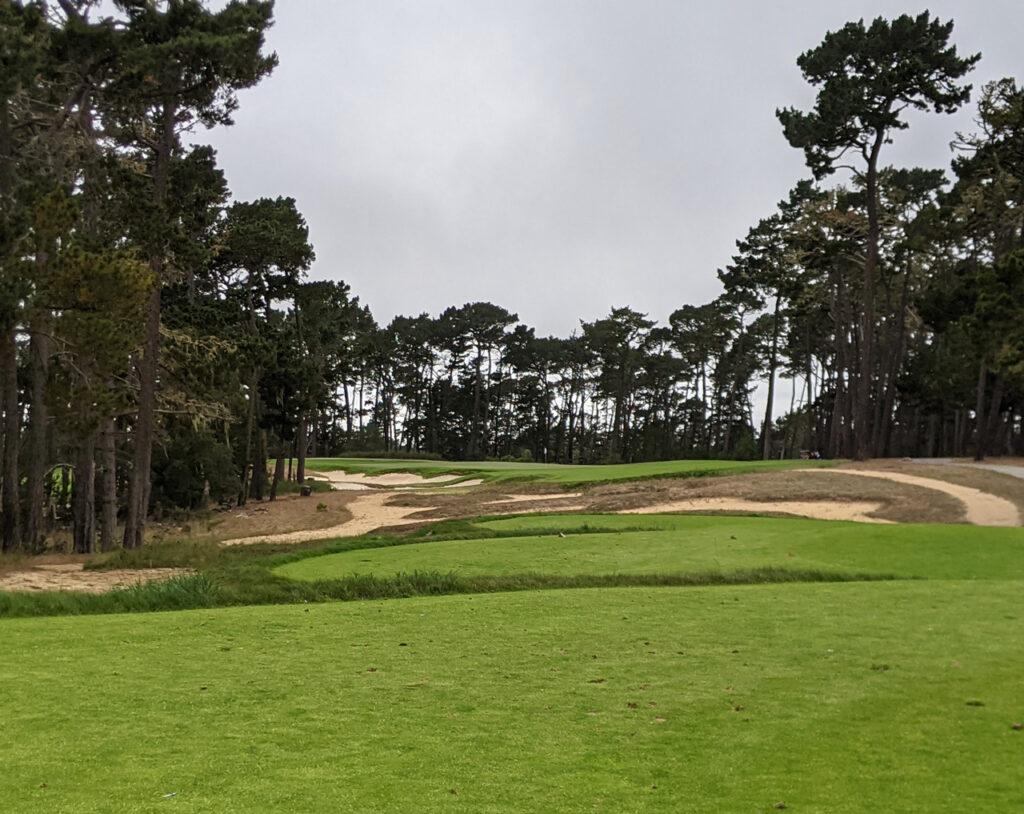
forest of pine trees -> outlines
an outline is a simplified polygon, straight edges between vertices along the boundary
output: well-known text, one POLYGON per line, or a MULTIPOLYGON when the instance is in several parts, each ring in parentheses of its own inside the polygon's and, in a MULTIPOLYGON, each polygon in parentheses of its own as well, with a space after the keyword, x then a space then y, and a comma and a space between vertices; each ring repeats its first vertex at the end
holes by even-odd
POLYGON ((813 111, 779 110, 785 138, 806 155, 810 174, 738 241, 732 263, 718 272, 723 293, 710 303, 680 306, 663 326, 628 307, 616 307, 566 337, 543 337, 499 305, 478 301, 380 324, 345 283, 306 280, 314 254, 303 216, 289 197, 233 203, 211 148, 186 146, 183 134, 230 124, 238 92, 259 82, 277 63, 263 48, 273 3, 235 0, 214 11, 198 0, 95 2, 0 2, 0 483, 3 550, 38 550, 56 526, 72 529, 75 551, 141 546, 146 517, 173 510, 272 498, 293 457, 301 480, 306 455, 396 454, 587 463, 687 458, 791 458, 813 449, 828 457, 1024 455, 1024 90, 1010 77, 973 90, 963 81, 978 58, 956 56, 951 25, 923 15, 847 25, 797 60, 818 95, 813 111), (945 114, 970 103, 976 106, 975 128, 953 137, 954 157, 948 170, 888 166, 885 148, 908 107, 945 114), (754 415, 753 394, 760 386, 766 410, 754 415))

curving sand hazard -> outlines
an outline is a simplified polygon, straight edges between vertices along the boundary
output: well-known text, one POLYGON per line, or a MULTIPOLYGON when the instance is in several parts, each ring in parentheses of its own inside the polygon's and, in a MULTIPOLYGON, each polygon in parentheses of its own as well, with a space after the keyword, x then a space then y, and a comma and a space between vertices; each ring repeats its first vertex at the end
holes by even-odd
POLYGON ((346 507, 353 514, 350 520, 333 527, 303 530, 276 534, 257 535, 223 541, 219 544, 224 546, 245 545, 263 542, 270 543, 298 543, 312 540, 361 535, 382 527, 418 522, 408 516, 423 511, 425 507, 389 506, 384 502, 394 496, 388 492, 371 491, 360 495, 346 507))
POLYGON ((967 522, 975 525, 992 526, 1021 526, 1021 517, 1015 505, 1007 500, 974 488, 951 483, 941 480, 881 470, 847 469, 820 469, 818 473, 829 474, 851 475, 881 479, 917 486, 945 493, 961 501, 965 506, 967 522))
POLYGON ((315 473, 311 476, 315 477, 319 476, 329 481, 334 489, 367 488, 375 486, 427 486, 445 483, 458 479, 460 475, 442 475, 426 478, 414 473, 385 473, 368 475, 364 473, 348 473, 343 470, 334 470, 315 473))
POLYGON ((485 506, 494 506, 499 505, 525 503, 537 501, 546 501, 566 499, 574 499, 583 497, 583 493, 566 493, 564 494, 546 494, 524 495, 515 495, 504 498, 487 501, 481 504, 485 506))
POLYGON ((883 504, 870 502, 776 501, 760 501, 732 498, 692 498, 619 511, 618 514, 644 514, 717 511, 746 512, 761 514, 787 514, 815 519, 852 521, 868 523, 891 523, 891 521, 874 517, 870 514, 878 511, 883 504))

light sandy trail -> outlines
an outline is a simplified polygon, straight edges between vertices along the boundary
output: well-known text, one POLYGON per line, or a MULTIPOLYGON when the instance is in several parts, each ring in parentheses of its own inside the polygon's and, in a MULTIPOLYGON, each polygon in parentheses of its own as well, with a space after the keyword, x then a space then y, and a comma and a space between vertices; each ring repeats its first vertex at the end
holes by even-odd
POLYGON ((945 493, 964 503, 968 523, 985 526, 1021 526, 1021 518, 1017 507, 1010 501, 974 488, 951 483, 942 480, 883 470, 846 469, 821 469, 816 472, 876 478, 917 486, 945 493))
POLYGON ((639 508, 620 510, 618 514, 642 514, 720 511, 741 511, 761 514, 780 513, 825 520, 841 520, 871 523, 891 523, 891 521, 869 516, 881 508, 882 504, 870 502, 824 501, 759 501, 731 498, 694 498, 656 504, 639 508))

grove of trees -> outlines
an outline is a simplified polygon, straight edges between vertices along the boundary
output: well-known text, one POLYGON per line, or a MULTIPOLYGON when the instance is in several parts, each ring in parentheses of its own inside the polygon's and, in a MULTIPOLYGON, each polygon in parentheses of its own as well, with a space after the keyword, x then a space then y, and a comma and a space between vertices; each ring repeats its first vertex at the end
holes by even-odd
POLYGON ((543 337, 499 305, 477 301, 379 324, 345 283, 304 279, 314 255, 303 216, 289 197, 233 203, 211 148, 187 146, 183 134, 230 123, 238 92, 259 82, 276 64, 263 47, 273 2, 235 0, 212 12, 201 0, 60 0, 54 3, 0 0, 0 528, 3 550, 38 550, 56 526, 70 526, 75 551, 141 546, 147 517, 175 509, 273 499, 291 467, 301 483, 306 456, 356 453, 588 463, 684 458, 792 457, 812 449, 830 457, 1024 454, 1024 90, 1010 77, 980 88, 974 131, 955 135, 952 167, 947 171, 885 165, 885 146, 906 124, 908 108, 948 114, 969 102, 965 78, 979 56, 959 57, 950 41, 953 26, 924 14, 849 24, 800 57, 797 64, 819 93, 812 111, 779 110, 784 136, 805 153, 810 174, 740 239, 732 262, 718 273, 723 293, 710 303, 681 305, 663 326, 629 307, 616 307, 565 337, 543 337), (765 412, 754 416, 754 391, 767 390, 765 412), (778 404, 779 380, 787 380, 788 403, 778 404))

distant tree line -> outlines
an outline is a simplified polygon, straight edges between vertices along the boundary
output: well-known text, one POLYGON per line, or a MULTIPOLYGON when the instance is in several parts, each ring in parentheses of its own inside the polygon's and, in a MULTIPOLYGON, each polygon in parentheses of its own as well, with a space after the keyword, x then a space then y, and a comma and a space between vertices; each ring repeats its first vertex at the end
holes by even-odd
POLYGON ((183 144, 188 130, 230 123, 237 91, 257 83, 276 63, 262 48, 273 4, 233 1, 214 13, 198 0, 0 2, 0 361, 2 540, 4 550, 38 549, 55 524, 70 524, 76 551, 141 546, 146 517, 173 509, 273 499, 290 472, 302 482, 306 456, 359 452, 587 463, 688 458, 792 457, 813 449, 831 457, 1024 453, 1024 92, 1012 78, 982 88, 974 133, 957 134, 951 172, 886 166, 883 149, 911 107, 950 113, 968 100, 962 78, 979 58, 959 58, 949 42, 952 26, 923 15, 847 25, 797 61, 819 95, 812 111, 779 110, 786 138, 805 153, 811 174, 742 238, 731 263, 718 273, 724 292, 709 304, 681 306, 664 326, 625 306, 563 337, 542 337, 503 307, 481 301, 379 324, 344 282, 306 282, 314 254, 303 217, 289 197, 233 203, 211 149, 183 144), (766 387, 766 410, 754 415, 753 393, 766 387), (788 381, 788 403, 778 404, 778 381, 788 381), (836 171, 845 171, 846 184, 822 185, 836 171))

